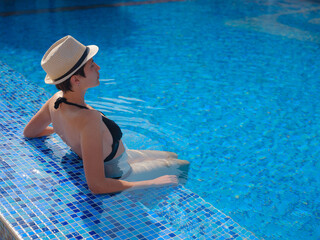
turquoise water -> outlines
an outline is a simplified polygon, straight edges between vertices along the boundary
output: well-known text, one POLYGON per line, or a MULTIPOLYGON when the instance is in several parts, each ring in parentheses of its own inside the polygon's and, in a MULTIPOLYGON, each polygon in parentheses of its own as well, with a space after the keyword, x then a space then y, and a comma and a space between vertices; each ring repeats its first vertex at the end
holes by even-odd
MULTIPOLYGON (((319 146, 319 82, 320 5, 315 1, 221 1, 197 0, 189 1, 116 7, 108 7, 50 13, 19 14, 0 18, 0 51, 3 61, 33 82, 53 93, 56 89, 43 83, 44 74, 39 64, 42 56, 50 44, 66 34, 70 34, 84 43, 99 45, 100 51, 95 60, 101 67, 101 87, 89 90, 87 101, 117 122, 127 133, 125 139, 128 147, 133 148, 167 150, 177 152, 182 159, 187 159, 192 162, 186 187, 199 195, 259 237, 269 239, 320 239, 319 213, 320 209, 319 146)), ((79 5, 75 0, 65 3, 61 1, 40 2, 32 1, 15 1, 15 7, 1 2, 2 12, 41 8, 53 8, 79 5)), ((106 1, 91 1, 80 4, 90 6, 106 1)))

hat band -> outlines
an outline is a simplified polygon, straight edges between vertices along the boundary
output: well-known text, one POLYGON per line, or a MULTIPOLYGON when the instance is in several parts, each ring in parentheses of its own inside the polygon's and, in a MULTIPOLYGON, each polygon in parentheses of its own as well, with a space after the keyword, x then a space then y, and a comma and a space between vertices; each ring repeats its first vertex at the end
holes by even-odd
POLYGON ((89 52, 89 48, 87 46, 83 54, 76 64, 65 74, 62 76, 58 78, 53 80, 53 81, 57 81, 62 79, 64 78, 73 72, 82 64, 84 60, 87 56, 89 52))

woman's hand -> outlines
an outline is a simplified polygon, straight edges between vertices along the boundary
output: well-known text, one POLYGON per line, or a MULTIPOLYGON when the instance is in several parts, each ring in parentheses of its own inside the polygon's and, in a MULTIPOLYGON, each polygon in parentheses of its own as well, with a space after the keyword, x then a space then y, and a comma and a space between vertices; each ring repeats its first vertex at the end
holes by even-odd
POLYGON ((171 185, 176 185, 178 184, 178 180, 177 176, 173 175, 166 175, 159 177, 150 181, 154 182, 152 183, 152 187, 157 187, 171 185))

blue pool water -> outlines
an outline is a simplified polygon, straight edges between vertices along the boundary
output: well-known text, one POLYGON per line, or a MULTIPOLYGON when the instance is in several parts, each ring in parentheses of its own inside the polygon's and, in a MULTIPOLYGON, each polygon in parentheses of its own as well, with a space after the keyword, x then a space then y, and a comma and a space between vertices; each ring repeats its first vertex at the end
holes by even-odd
MULTIPOLYGON (((42 13, 22 11, 38 9, 57 9, 67 6, 79 6, 78 1, 2 1, 0 6, 1 12, 12 12, 11 15, 0 17, 0 59, 32 82, 53 94, 56 88, 43 84, 44 74, 39 63, 44 53, 51 43, 68 33, 86 44, 97 44, 101 49, 95 60, 101 67, 101 86, 88 92, 87 101, 116 121, 127 132, 126 141, 129 148, 153 149, 175 151, 183 159, 188 159, 191 163, 187 188, 199 195, 261 238, 270 239, 320 239, 320 223, 319 131, 320 127, 319 102, 320 4, 316 1, 232 1, 195 0, 177 2, 116 7, 114 6, 42 13)), ((81 1, 81 6, 92 6, 106 1, 81 1)), ((107 1, 110 5, 120 1, 107 1)))

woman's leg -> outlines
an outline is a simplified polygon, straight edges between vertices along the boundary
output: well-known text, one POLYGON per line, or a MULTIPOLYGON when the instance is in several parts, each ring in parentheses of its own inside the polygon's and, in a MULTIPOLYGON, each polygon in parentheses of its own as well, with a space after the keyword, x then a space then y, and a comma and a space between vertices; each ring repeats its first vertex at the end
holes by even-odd
POLYGON ((175 159, 178 157, 176 153, 164 151, 150 150, 134 150, 128 149, 127 151, 126 149, 129 159, 129 163, 133 163, 138 162, 149 160, 149 161, 155 159, 175 159))
POLYGON ((149 180, 165 175, 175 175, 179 177, 179 182, 184 183, 187 179, 189 165, 189 161, 172 158, 168 158, 166 159, 157 159, 134 161, 129 161, 132 171, 129 176, 128 176, 122 180, 133 181, 149 180))

